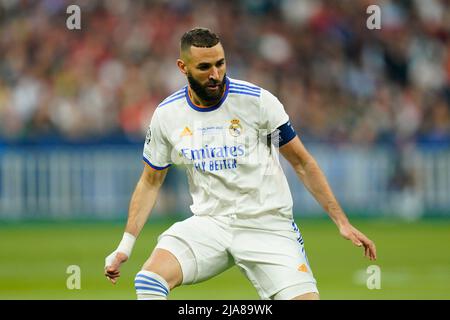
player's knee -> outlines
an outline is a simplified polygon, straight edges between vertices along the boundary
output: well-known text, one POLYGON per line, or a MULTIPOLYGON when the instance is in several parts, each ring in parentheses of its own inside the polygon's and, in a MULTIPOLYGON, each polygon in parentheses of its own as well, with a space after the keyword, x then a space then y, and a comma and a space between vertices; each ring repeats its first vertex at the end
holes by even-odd
POLYGON ((314 292, 309 293, 303 294, 297 296, 290 300, 320 300, 319 294, 314 292))
POLYGON ((175 256, 169 251, 165 249, 156 248, 149 259, 146 262, 142 268, 143 270, 152 272, 157 274, 164 278, 168 284, 170 290, 171 290, 180 285, 183 279, 183 275, 180 264, 175 256))
POLYGON ((145 270, 141 270, 136 276, 134 282, 138 300, 165 300, 170 290, 169 285, 164 278, 156 273, 149 271, 145 270))
POLYGON ((272 297, 272 299, 277 300, 320 300, 316 285, 312 282, 304 282, 306 283, 301 283, 285 288, 281 290, 272 297))

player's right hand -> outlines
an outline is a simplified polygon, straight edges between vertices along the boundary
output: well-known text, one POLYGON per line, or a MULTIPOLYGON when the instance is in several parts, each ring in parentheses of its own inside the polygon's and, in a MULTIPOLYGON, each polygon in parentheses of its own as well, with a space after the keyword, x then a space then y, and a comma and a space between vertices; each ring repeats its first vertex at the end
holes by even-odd
POLYGON ((120 276, 120 268, 121 264, 127 261, 128 257, 125 253, 121 252, 114 251, 114 252, 107 257, 106 256, 105 263, 105 276, 114 284, 116 284, 118 276, 119 278, 120 276))

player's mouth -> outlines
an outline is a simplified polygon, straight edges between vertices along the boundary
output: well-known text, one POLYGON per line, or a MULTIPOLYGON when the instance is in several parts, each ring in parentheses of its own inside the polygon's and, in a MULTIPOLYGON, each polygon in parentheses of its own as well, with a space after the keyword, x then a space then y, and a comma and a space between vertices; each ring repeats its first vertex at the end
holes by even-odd
POLYGON ((219 89, 219 84, 215 84, 213 85, 209 85, 206 87, 210 90, 215 91, 219 89))

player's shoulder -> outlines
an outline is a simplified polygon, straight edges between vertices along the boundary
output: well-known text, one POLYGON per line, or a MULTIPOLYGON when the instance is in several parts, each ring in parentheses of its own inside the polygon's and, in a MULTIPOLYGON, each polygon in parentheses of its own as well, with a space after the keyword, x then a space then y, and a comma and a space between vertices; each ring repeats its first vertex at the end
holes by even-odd
POLYGON ((228 94, 232 96, 239 96, 253 98, 260 98, 262 93, 264 89, 250 82, 242 80, 240 80, 228 77, 229 83, 228 94))
POLYGON ((164 110, 171 109, 185 102, 185 98, 186 94, 187 86, 185 86, 180 89, 174 92, 169 95, 159 103, 157 107, 158 111, 160 110, 164 110))
POLYGON ((264 99, 275 97, 274 95, 267 90, 253 83, 247 81, 229 78, 229 94, 233 95, 244 96, 248 97, 259 98, 259 100, 264 99))

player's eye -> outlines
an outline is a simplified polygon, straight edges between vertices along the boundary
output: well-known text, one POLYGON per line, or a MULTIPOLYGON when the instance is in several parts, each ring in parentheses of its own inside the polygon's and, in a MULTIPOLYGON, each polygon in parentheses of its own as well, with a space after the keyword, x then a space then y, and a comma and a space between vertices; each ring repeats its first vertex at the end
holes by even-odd
POLYGON ((208 65, 199 65, 198 68, 200 70, 205 71, 209 69, 211 67, 208 65))
POLYGON ((216 66, 219 67, 223 66, 225 63, 225 62, 226 61, 222 60, 218 62, 217 62, 216 66))

